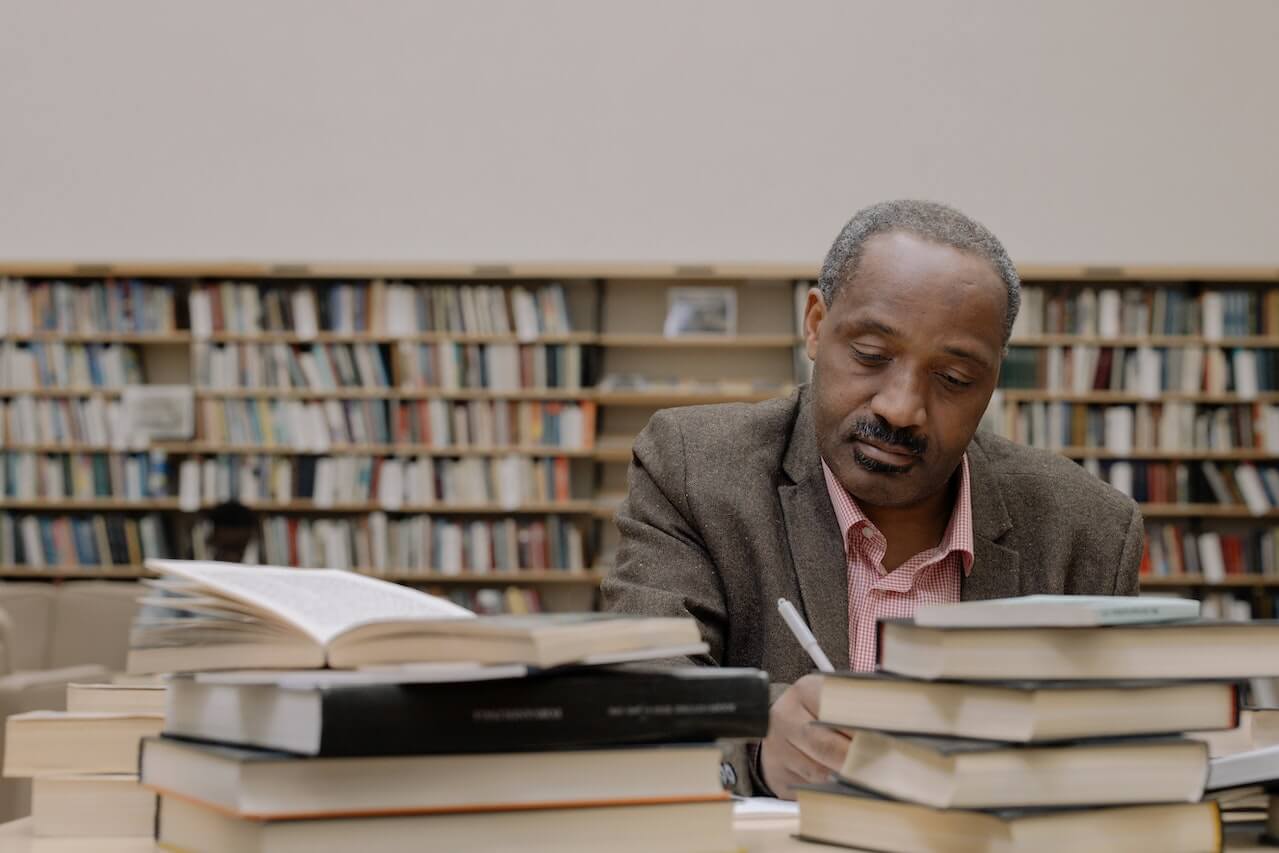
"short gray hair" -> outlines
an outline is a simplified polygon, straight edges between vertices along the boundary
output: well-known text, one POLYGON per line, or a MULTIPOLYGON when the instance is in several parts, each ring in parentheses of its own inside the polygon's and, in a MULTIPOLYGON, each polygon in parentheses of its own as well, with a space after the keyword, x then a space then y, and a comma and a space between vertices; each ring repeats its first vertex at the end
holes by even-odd
POLYGON ((906 231, 927 240, 980 256, 993 266, 1006 287, 1006 312, 1003 331, 1003 343, 1006 348, 1020 305, 1020 279, 1015 267, 1000 241, 986 228, 954 208, 939 203, 916 200, 896 200, 878 203, 858 211, 842 229, 825 258, 818 285, 827 306, 831 305, 842 286, 853 278, 868 240, 875 235, 897 231, 906 231))

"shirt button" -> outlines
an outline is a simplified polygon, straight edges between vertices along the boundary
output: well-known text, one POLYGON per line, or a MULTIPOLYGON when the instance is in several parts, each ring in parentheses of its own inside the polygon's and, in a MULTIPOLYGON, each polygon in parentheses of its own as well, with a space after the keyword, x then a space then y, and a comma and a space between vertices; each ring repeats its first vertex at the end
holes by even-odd
POLYGON ((874 531, 868 526, 861 528, 861 530, 863 537, 869 540, 874 538, 874 531))

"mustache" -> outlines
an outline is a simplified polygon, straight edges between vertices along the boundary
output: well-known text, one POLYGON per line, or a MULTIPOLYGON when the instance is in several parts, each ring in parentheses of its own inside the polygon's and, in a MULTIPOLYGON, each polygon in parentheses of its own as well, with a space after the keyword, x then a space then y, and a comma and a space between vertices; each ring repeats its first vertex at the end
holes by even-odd
POLYGON ((926 437, 910 430, 894 428, 882 419, 875 417, 853 422, 849 432, 849 440, 866 440, 890 449, 896 449, 918 456, 923 455, 927 449, 928 443, 926 437))

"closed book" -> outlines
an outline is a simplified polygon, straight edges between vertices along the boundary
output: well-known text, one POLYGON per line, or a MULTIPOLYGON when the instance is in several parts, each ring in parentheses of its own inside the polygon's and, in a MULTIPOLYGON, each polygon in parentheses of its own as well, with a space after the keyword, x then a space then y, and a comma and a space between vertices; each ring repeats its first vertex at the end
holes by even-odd
POLYGON ((1268 784, 1279 782, 1279 746, 1273 745, 1212 759, 1206 786, 1208 790, 1221 790, 1245 785, 1268 784))
POLYGON ((32 835, 36 837, 83 838, 85 846, 106 838, 149 838, 154 830, 157 797, 154 793, 141 787, 136 774, 122 773, 118 774, 76 774, 35 778, 32 783, 31 804, 32 835))
POLYGON ((1113 738, 1045 745, 1008 744, 994 741, 891 734, 873 730, 857 730, 853 735, 843 764, 838 773, 840 780, 891 798, 942 808, 991 808, 1044 806, 1089 806, 1160 802, 1195 802, 1202 797, 1209 761, 1207 744, 1187 738, 1113 738))
POLYGON ((235 816, 257 820, 359 814, 364 815, 620 803, 632 804, 723 799, 720 749, 713 745, 674 745, 556 752, 424 755, 300 759, 292 754, 199 743, 168 738, 150 738, 143 742, 140 762, 142 783, 155 791, 180 797, 235 816))
POLYGON ((135 713, 161 715, 165 713, 166 695, 166 684, 71 683, 67 685, 67 710, 71 712, 91 712, 129 714, 135 713))
POLYGON ((170 796, 161 796, 155 837, 161 848, 192 853, 313 853, 317 851, 359 851, 363 853, 453 853, 470 850, 502 853, 541 850, 559 853, 703 853, 733 850, 732 805, 728 798, 705 802, 573 808, 542 808, 389 816, 348 815, 306 820, 249 821, 170 796))
POLYGON ((316 756, 354 756, 551 750, 645 743, 696 742, 727 738, 758 738, 767 733, 768 687, 766 675, 755 669, 631 666, 619 668, 583 668, 522 678, 444 683, 383 683, 345 684, 319 676, 292 686, 200 677, 173 678, 165 725, 165 734, 316 756))
POLYGON ((1004 853, 1129 853, 1137 849, 1165 853, 1204 853, 1223 850, 1219 808, 1215 802, 1124 806, 1086 809, 944 810, 882 798, 845 785, 829 784, 799 787, 797 794, 800 807, 799 836, 804 839, 890 853, 945 853, 989 851, 1004 853))
POLYGON ((936 628, 916 626, 911 620, 880 621, 879 664, 886 671, 917 678, 990 680, 1027 679, 1138 679, 1142 678, 1215 679, 1279 676, 1279 620, 1236 622, 1204 620, 1100 627, 998 628, 936 628))
POLYGON ((158 734, 165 722, 160 715, 45 711, 35 711, 12 715, 6 719, 6 736, 3 774, 8 777, 32 777, 73 773, 135 773, 138 745, 142 737, 158 734))
POLYGON ((945 736, 1028 742, 1234 728, 1239 720, 1239 691, 1235 682, 1130 681, 1126 682, 1032 681, 977 684, 949 681, 926 681, 876 674, 838 673, 822 679, 818 718, 823 722, 852 727, 945 736))
POLYGON ((1000 599, 924 605, 918 608, 913 617, 916 625, 931 627, 996 626, 1092 626, 1184 620, 1199 617, 1200 603, 1196 600, 1164 596, 1111 596, 1030 595, 1000 599))

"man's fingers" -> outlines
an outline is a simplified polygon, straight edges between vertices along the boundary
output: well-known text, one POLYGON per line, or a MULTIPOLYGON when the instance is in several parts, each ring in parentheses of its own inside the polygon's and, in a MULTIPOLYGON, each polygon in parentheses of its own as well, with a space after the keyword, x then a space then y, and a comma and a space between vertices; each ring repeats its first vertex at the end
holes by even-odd
POLYGON ((850 742, 850 738, 841 732, 819 726, 806 725, 789 741, 793 746, 813 761, 830 771, 839 770, 843 765, 850 742))

